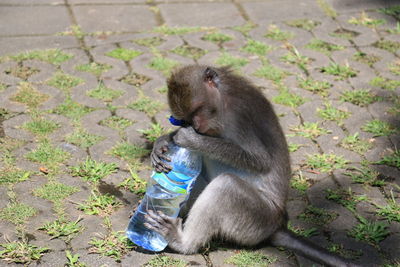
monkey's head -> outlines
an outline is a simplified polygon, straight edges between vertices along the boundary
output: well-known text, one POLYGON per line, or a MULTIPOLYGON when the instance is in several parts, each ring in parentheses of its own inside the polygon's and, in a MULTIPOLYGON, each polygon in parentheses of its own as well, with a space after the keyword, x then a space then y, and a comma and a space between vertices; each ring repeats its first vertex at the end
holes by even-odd
POLYGON ((174 117, 180 120, 184 120, 186 124, 191 126, 199 133, 214 136, 218 136, 222 130, 219 116, 222 111, 222 107, 221 94, 219 88, 221 83, 218 70, 210 67, 197 65, 190 65, 179 69, 173 73, 167 82, 168 86, 168 100, 171 111, 174 117))

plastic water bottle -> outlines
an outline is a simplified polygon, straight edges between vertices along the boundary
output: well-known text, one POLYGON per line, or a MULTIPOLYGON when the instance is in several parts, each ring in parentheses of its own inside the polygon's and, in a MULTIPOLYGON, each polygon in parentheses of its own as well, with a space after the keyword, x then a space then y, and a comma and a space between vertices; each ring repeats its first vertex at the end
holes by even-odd
POLYGON ((158 173, 154 171, 148 184, 146 193, 141 203, 132 217, 130 221, 126 232, 128 237, 131 241, 147 250, 154 251, 161 251, 168 245, 167 241, 158 233, 148 229, 144 226, 145 220, 145 216, 149 210, 156 212, 161 211, 168 216, 177 217, 179 213, 180 206, 187 198, 196 178, 200 174, 201 168, 201 157, 200 155, 185 148, 180 147, 171 142, 167 155, 171 158, 171 162, 172 170, 168 173, 158 173))

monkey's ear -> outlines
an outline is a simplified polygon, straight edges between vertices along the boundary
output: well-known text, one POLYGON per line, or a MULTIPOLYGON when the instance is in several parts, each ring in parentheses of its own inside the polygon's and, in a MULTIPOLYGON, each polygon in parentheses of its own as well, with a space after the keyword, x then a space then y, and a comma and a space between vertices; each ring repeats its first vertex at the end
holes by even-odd
POLYGON ((216 71, 209 67, 208 66, 204 72, 204 81, 209 85, 213 87, 218 88, 220 83, 220 80, 218 75, 216 71))

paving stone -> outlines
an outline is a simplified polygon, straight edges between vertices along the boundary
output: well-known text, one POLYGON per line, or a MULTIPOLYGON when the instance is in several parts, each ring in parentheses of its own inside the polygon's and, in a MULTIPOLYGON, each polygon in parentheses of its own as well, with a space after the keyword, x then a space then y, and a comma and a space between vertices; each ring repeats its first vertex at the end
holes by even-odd
POLYGON ((247 14, 251 17, 254 22, 261 24, 267 22, 273 22, 291 20, 304 18, 311 17, 316 18, 321 17, 325 17, 325 15, 319 8, 316 2, 308 0, 304 0, 296 3, 296 8, 293 7, 294 3, 290 1, 278 1, 256 2, 247 2, 241 4, 247 14), (277 4, 279 7, 277 10, 277 4))
POLYGON ((356 11, 375 9, 385 7, 389 7, 398 4, 398 1, 394 0, 381 1, 367 0, 343 0, 339 1, 335 0, 327 0, 327 4, 328 3, 335 9, 339 12, 341 13, 358 12, 356 11))
MULTIPOLYGON (((17 37, 4 37, 0 38, 0 56, 9 55, 15 54, 27 51, 42 49, 59 49, 66 48, 79 47, 78 43, 74 37, 68 36, 28 36, 30 37, 23 36, 17 37)), ((61 29, 65 31, 65 28, 61 29)))
POLYGON ((66 256, 66 252, 62 251, 63 252, 60 252, 51 251, 46 253, 40 258, 40 260, 29 265, 30 267, 41 266, 65 266, 65 265, 68 261, 67 257, 66 256))
POLYGON ((82 28, 84 32, 89 32, 89 33, 106 31, 121 32, 126 32, 150 30, 155 26, 157 26, 154 14, 149 9, 147 6, 119 5, 114 5, 112 9, 107 5, 90 5, 86 6, 71 6, 76 17, 78 23, 82 28), (132 18, 135 18, 135 23, 132 23, 132 18), (97 18, 104 18, 100 20, 97 18))
POLYGON ((0 26, 0 35, 12 36, 15 35, 27 35, 50 34, 55 34, 64 31, 72 22, 70 19, 66 8, 62 6, 27 6, 29 7, 21 6, 3 6, 1 9, 2 24, 0 26), (57 21, 57 23, 49 23, 49 21, 57 21))
MULTIPOLYGON (((87 200, 93 188, 79 177, 71 177, 69 167, 84 161, 88 155, 99 161, 115 162, 120 170, 102 179, 98 187, 99 192, 114 194, 123 205, 110 216, 113 230, 125 230, 131 212, 141 197, 117 186, 126 178, 130 176, 126 161, 108 154, 109 150, 120 142, 127 142, 151 149, 151 145, 138 130, 149 128, 155 121, 166 129, 175 130, 166 119, 170 114, 167 104, 167 96, 158 89, 165 87, 167 78, 162 72, 149 68, 156 49, 165 57, 176 60, 180 65, 195 63, 213 65, 224 52, 246 59, 250 62, 238 71, 261 89, 263 94, 270 100, 280 93, 271 81, 253 75, 267 59, 274 66, 293 73, 281 81, 290 91, 307 99, 306 103, 295 109, 280 104, 272 103, 286 134, 293 134, 291 128, 305 122, 317 122, 332 133, 318 137, 317 143, 301 136, 287 136, 288 142, 303 145, 295 152, 291 153, 291 164, 294 172, 300 171, 312 184, 305 194, 289 187, 288 215, 294 225, 308 229, 315 226, 296 217, 310 204, 338 213, 338 218, 327 225, 317 227, 319 234, 310 240, 325 247, 332 243, 342 244, 345 249, 359 250, 365 253, 356 262, 363 266, 376 266, 397 260, 400 226, 396 221, 389 224, 390 236, 379 244, 386 255, 379 254, 378 249, 347 236, 347 231, 359 223, 355 216, 344 207, 326 199, 326 189, 350 189, 357 195, 365 195, 375 203, 386 206, 388 200, 382 195, 399 197, 400 176, 397 168, 374 164, 368 166, 378 171, 387 184, 381 188, 352 183, 351 177, 344 175, 347 170, 336 170, 331 174, 311 172, 305 165, 308 155, 319 153, 335 153, 351 161, 350 167, 361 167, 359 162, 364 159, 374 162, 391 153, 400 143, 400 136, 376 137, 360 129, 366 122, 377 118, 400 126, 400 120, 388 111, 394 104, 392 97, 400 94, 400 89, 391 91, 371 86, 369 81, 377 75, 397 81, 399 77, 389 71, 388 65, 394 63, 398 55, 372 46, 378 39, 400 41, 400 37, 385 30, 396 26, 397 20, 372 9, 393 5, 397 2, 326 0, 339 14, 335 20, 326 16, 315 0, 290 1, 240 1, 236 2, 199 0, 190 2, 178 1, 173 2, 161 1, 153 3, 143 0, 69 0, 73 15, 68 14, 66 4, 59 0, 3 0, 0 9, 6 14, 4 24, 0 29, 0 56, 20 53, 29 50, 58 48, 74 56, 58 66, 36 60, 24 60, 21 65, 41 70, 27 79, 41 92, 49 95, 50 99, 39 108, 45 114, 65 101, 65 95, 61 90, 44 85, 58 70, 84 80, 83 84, 71 89, 72 100, 95 109, 81 119, 81 124, 89 133, 101 136, 105 139, 88 149, 82 149, 63 140, 73 129, 71 121, 63 116, 51 114, 43 115, 48 119, 58 122, 61 127, 48 136, 53 145, 71 153, 71 158, 61 165, 61 173, 53 177, 63 184, 76 187, 80 190, 64 200, 65 211, 69 220, 82 218, 81 225, 85 227, 84 231, 73 239, 68 249, 81 255, 80 260, 90 266, 141 266, 156 255, 133 249, 118 264, 114 259, 96 254, 88 254, 90 239, 106 232, 102 217, 87 215, 77 209, 77 205, 87 200), (367 89, 384 99, 366 107, 340 101, 343 91, 367 89), (374 148, 360 156, 339 146, 343 136, 358 133, 362 139, 373 140, 374 148), (118 109, 111 111, 107 107, 107 103, 88 96, 86 92, 97 87, 100 81, 110 88, 124 91, 124 95, 110 102, 118 109), (138 98, 139 90, 146 96, 164 104, 163 108, 151 118, 143 112, 124 108, 138 98), (342 126, 319 117, 317 112, 327 101, 335 107, 350 111, 351 115, 342 126), (336 77, 321 72, 321 68, 333 61, 342 65, 348 64, 359 72, 355 78, 339 81, 336 77), (329 81, 332 85, 327 96, 322 96, 300 88, 297 76, 329 81), (294 46, 300 54, 311 58, 307 76, 297 66, 282 62, 281 57, 288 53, 288 45, 294 46), (171 26, 213 26, 213 28, 180 35, 166 35, 151 30, 162 23, 171 26), (249 37, 275 48, 264 56, 251 55, 241 50, 249 37), (385 19, 387 23, 374 29, 348 23, 349 18, 358 17, 364 9, 371 18, 385 19), (209 51, 203 58, 195 60, 177 55, 170 50, 186 44, 209 51), (305 47, 313 37, 345 48, 327 55, 305 47), (264 37, 270 24, 275 24, 281 29, 295 34, 287 43, 264 37), (110 57, 105 54, 119 47, 141 51, 141 55, 128 62, 110 57), (99 123, 113 115, 132 120, 133 124, 120 132, 99 123), (76 70, 76 66, 92 62, 107 64, 113 67, 98 77, 91 73, 76 70), (81 42, 74 36, 54 36, 58 32, 70 31, 73 16, 86 34, 81 42), (287 20, 310 19, 322 23, 309 31, 287 25, 287 20), (205 34, 215 31, 233 36, 233 40, 217 44, 202 39, 205 34), (121 80, 132 71, 151 79, 140 86, 131 86, 121 80), (356 61, 352 56, 358 51, 379 56, 379 60, 371 66, 356 61), (159 36, 165 41, 155 48, 138 45, 133 40, 159 36), (330 35, 339 28, 360 33, 350 41, 330 35), (258 23, 247 35, 231 28, 243 24, 248 20, 258 23), (18 12, 30 15, 21 18, 16 16, 18 12), (51 19, 60 16, 59 20, 51 19)), ((19 127, 32 119, 26 106, 10 100, 22 80, 6 73, 9 68, 18 67, 17 62, 0 60, 0 108, 17 113, 0 124, 6 135, 27 141, 24 145, 12 152, 16 159, 15 167, 38 173, 40 165, 26 159, 25 154, 37 148, 36 137, 19 127)), ((26 228, 32 243, 53 248, 41 260, 30 265, 59 266, 66 264, 65 243, 59 239, 50 240, 48 235, 36 229, 46 221, 53 221, 55 217, 52 203, 32 195, 32 190, 48 182, 42 173, 15 185, 14 191, 18 199, 43 212, 27 220, 26 228)), ((230 266, 225 262, 240 246, 229 245, 210 253, 210 264, 199 254, 188 256, 176 254, 167 249, 165 254, 188 261, 190 265, 230 266)), ((258 250, 279 259, 271 266, 311 266, 315 263, 268 246, 258 250)), ((357 213, 372 220, 381 218, 375 214, 375 207, 364 201, 357 204, 357 213)), ((2 221, 0 237, 3 243, 6 235, 12 240, 17 239, 14 225, 2 221)), ((151 176, 150 160, 147 156, 142 163, 146 168, 137 173, 146 181, 151 176)), ((1 186, 0 191, 0 209, 9 203, 7 186, 1 186)))
POLYGON ((124 267, 129 267, 134 265, 141 266, 145 265, 147 263, 153 258, 156 256, 149 253, 143 253, 132 250, 126 255, 122 258, 121 262, 121 266, 124 267))
POLYGON ((126 4, 135 3, 144 4, 148 2, 145 0, 115 0, 117 1, 111 0, 69 0, 69 4, 70 3, 74 5, 83 4, 122 4, 120 3, 126 4))
POLYGON ((229 27, 241 25, 245 23, 245 21, 241 16, 240 12, 232 3, 183 3, 185 4, 178 3, 176 4, 163 4, 159 5, 160 11, 167 25, 172 26, 180 25, 183 26, 204 26, 229 27), (219 10, 224 10, 224 16, 219 16, 219 10))
POLYGON ((109 267, 116 266, 122 266, 118 263, 113 259, 109 257, 99 255, 99 254, 90 253, 86 250, 78 250, 77 252, 80 256, 79 261, 83 262, 89 266, 105 266, 109 267))

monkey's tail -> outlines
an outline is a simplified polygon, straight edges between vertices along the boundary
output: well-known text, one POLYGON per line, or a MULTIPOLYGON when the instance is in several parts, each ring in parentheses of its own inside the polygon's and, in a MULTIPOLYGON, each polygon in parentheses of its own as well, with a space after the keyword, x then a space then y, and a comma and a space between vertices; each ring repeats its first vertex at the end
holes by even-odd
POLYGON ((359 266, 339 256, 334 254, 323 248, 318 246, 303 238, 296 235, 290 231, 286 229, 281 229, 274 233, 270 238, 270 242, 275 246, 279 246, 287 248, 293 251, 298 254, 313 260, 319 263, 330 266, 349 266, 354 267, 359 266))

